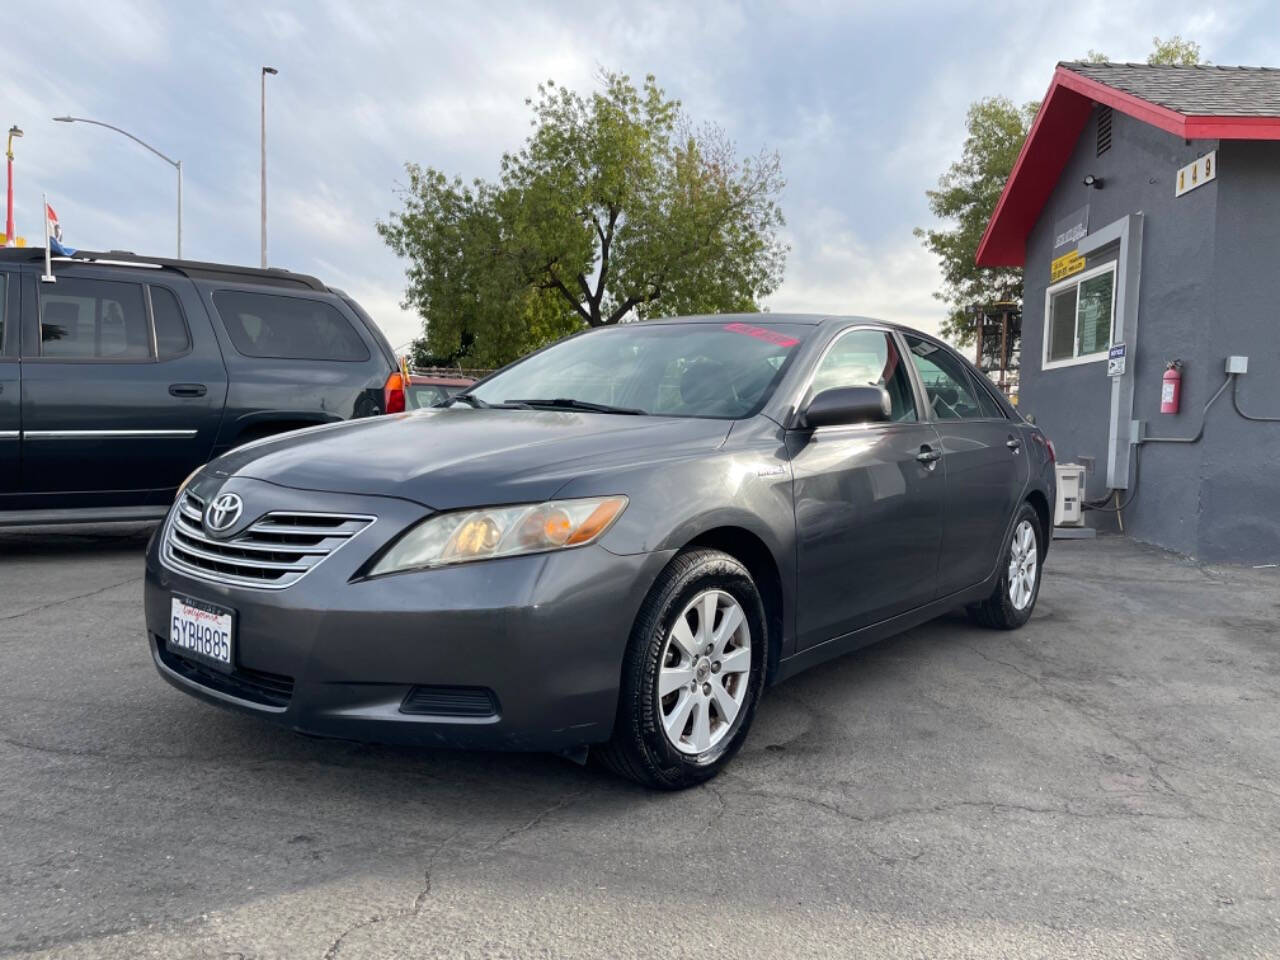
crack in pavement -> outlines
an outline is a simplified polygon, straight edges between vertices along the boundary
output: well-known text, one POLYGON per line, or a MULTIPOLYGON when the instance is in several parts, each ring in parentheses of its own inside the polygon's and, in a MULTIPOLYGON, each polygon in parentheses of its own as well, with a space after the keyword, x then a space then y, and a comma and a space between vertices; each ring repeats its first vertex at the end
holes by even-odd
MULTIPOLYGON (((1014 811, 1036 815, 1061 816, 1089 820, 1136 818, 1181 822, 1208 819, 1191 811, 1184 817, 1133 810, 1085 811, 1071 808, 1070 803, 1059 806, 1035 806, 1008 801, 962 800, 927 806, 900 807, 865 815, 855 814, 836 805, 819 799, 798 794, 763 791, 743 791, 738 795, 773 800, 784 800, 806 804, 858 824, 884 823, 907 816, 942 814, 965 808, 988 810, 996 814, 1014 811)), ((1248 829, 1247 825, 1226 823, 1226 825, 1248 829)))
MULTIPOLYGON (((1016 664, 985 652, 969 643, 958 642, 958 644, 986 661, 1005 667, 1031 682, 1051 698, 1069 708, 1110 736, 1124 744, 1146 763, 1145 770, 1170 798, 1174 799, 1190 818, 1250 830, 1250 825, 1213 816, 1199 809, 1195 805, 1199 798, 1179 790, 1165 777, 1160 768, 1167 767, 1202 776, 1208 775, 1223 782, 1227 779, 1202 772, 1197 773, 1172 760, 1157 756, 1140 740, 1119 730, 1105 717, 1083 705, 1080 700, 1054 688, 1047 679, 1016 664)), ((1268 794, 1272 792, 1263 788, 1236 781, 1227 781, 1268 794)))
POLYGON ((143 575, 138 575, 85 593, 59 599, 17 612, 0 616, 0 622, 10 621, 56 607, 99 595, 111 590, 143 579, 143 575))
POLYGON ((431 871, 435 861, 441 853, 462 831, 460 827, 439 843, 428 856, 423 872, 424 879, 422 888, 415 896, 409 907, 387 914, 378 914, 363 919, 348 927, 333 940, 322 956, 322 960, 333 960, 338 956, 343 944, 349 936, 359 930, 398 919, 410 919, 418 916, 430 895, 432 887, 432 876, 431 871))
POLYGON ((553 814, 564 809, 585 796, 603 788, 599 786, 593 786, 566 795, 522 825, 508 830, 491 843, 481 848, 478 852, 489 852, 504 844, 517 836, 532 830, 553 814))
POLYGON ((1189 803, 1195 799, 1176 789, 1160 772, 1159 767, 1170 762, 1156 756, 1140 741, 1115 729, 1107 719, 1083 706, 1077 699, 1072 698, 1053 688, 1045 678, 1029 671, 1014 663, 989 654, 970 644, 961 642, 959 646, 963 647, 986 661, 1005 667, 1030 681, 1051 697, 1074 711, 1100 728, 1106 733, 1125 744, 1147 763, 1148 772, 1169 794, 1189 803))

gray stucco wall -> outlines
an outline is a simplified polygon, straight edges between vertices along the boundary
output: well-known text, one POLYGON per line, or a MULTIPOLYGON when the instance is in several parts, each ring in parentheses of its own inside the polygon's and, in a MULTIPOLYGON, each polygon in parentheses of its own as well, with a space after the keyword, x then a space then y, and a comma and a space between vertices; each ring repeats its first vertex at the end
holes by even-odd
MULTIPOLYGON (((1042 371, 1045 299, 1055 223, 1088 202, 1090 233, 1132 212, 1145 215, 1137 344, 1129 340, 1129 362, 1135 374, 1134 417, 1147 421, 1149 436, 1190 436, 1198 429, 1202 406, 1223 381, 1223 358, 1232 351, 1250 355, 1251 374, 1241 386, 1251 412, 1280 415, 1280 246, 1280 152, 1275 144, 1183 140, 1115 112, 1111 150, 1096 157, 1096 109, 1027 242, 1020 407, 1046 428, 1063 462, 1095 457, 1088 495, 1104 495, 1111 386, 1103 362, 1042 371), (1217 147, 1218 179, 1181 197, 1174 198, 1175 170, 1217 147), (1160 382, 1167 362, 1177 357, 1184 362, 1181 414, 1173 416, 1159 414, 1160 382), (1085 188, 1081 180, 1090 173, 1105 180, 1103 190, 1085 188)), ((1196 444, 1143 444, 1137 495, 1124 513, 1125 531, 1136 538, 1211 562, 1280 562, 1280 518, 1276 504, 1280 473, 1280 425, 1251 424, 1237 417, 1225 394, 1210 413, 1203 442, 1196 444)), ((1113 515, 1090 512, 1089 524, 1114 530, 1113 515)), ((1090 269, 1117 256, 1115 246, 1088 260, 1090 269)))
MULTIPOLYGON (((1280 142, 1224 141, 1219 151, 1220 182, 1216 217, 1211 340, 1206 363, 1206 380, 1221 383, 1223 358, 1232 353, 1249 356, 1249 373, 1238 382, 1242 409, 1254 416, 1280 417, 1280 142)), ((1226 393, 1211 413, 1201 451, 1200 529, 1197 556, 1205 560, 1251 563, 1280 562, 1280 423, 1254 423, 1237 416, 1226 393)))

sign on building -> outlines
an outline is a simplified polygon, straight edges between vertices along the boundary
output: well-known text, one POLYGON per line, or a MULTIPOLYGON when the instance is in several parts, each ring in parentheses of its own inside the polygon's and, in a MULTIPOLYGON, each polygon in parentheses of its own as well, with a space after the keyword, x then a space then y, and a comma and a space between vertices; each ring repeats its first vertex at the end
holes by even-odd
POLYGON ((1109 377, 1114 377, 1123 376, 1126 371, 1126 345, 1123 343, 1116 343, 1109 349, 1107 373, 1109 377))
POLYGON ((1055 222, 1050 281, 1052 283, 1083 270, 1085 266, 1085 259, 1078 254, 1076 248, 1080 239, 1088 235, 1089 206, 1085 205, 1055 222))
POLYGON ((1217 170, 1216 150, 1208 153, 1178 170, 1175 179, 1175 197, 1179 197, 1215 179, 1217 170))
POLYGON ((1073 249, 1051 261, 1051 271, 1050 282, 1055 283, 1071 275, 1082 271, 1085 266, 1085 258, 1073 249))

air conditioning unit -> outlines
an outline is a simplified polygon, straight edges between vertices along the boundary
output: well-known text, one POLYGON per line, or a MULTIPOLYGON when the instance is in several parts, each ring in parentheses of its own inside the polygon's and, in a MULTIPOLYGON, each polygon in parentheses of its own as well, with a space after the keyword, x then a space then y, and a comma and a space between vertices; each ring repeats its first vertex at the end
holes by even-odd
POLYGON ((1068 463, 1057 463, 1056 467, 1057 493, 1054 518, 1055 527, 1084 527, 1083 507, 1086 479, 1086 469, 1083 465, 1068 463))

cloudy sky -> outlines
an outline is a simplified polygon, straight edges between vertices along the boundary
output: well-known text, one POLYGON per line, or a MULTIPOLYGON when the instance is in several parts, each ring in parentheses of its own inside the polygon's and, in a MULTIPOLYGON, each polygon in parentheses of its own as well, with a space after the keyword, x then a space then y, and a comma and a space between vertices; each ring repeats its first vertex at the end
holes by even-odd
POLYGON ((446 3, 315 0, 206 3, 67 1, 23 6, 0 30, 0 130, 15 122, 27 132, 16 148, 17 231, 40 244, 39 193, 46 190, 73 246, 173 255, 176 177, 170 167, 121 136, 94 126, 51 123, 53 115, 73 114, 119 125, 185 163, 184 255, 194 259, 258 263, 259 68, 267 63, 280 69, 268 86, 269 255, 271 264, 316 274, 357 296, 398 346, 415 335, 420 321, 399 308, 404 265, 377 238, 373 223, 395 207, 404 161, 413 160, 468 177, 495 177, 500 152, 518 147, 527 129, 525 98, 547 77, 587 91, 600 67, 656 77, 693 118, 723 125, 743 152, 779 149, 788 183, 783 199, 791 255, 771 309, 873 314, 933 329, 940 317, 935 264, 910 231, 930 221, 923 194, 959 150, 966 106, 976 98, 1002 93, 1024 101, 1044 94, 1055 62, 1096 49, 1116 60, 1144 60, 1154 35, 1193 37, 1215 64, 1280 65, 1280 31, 1273 0, 1207 3, 1202 0, 1078 0, 1071 4, 994 2, 622 3, 446 3))

